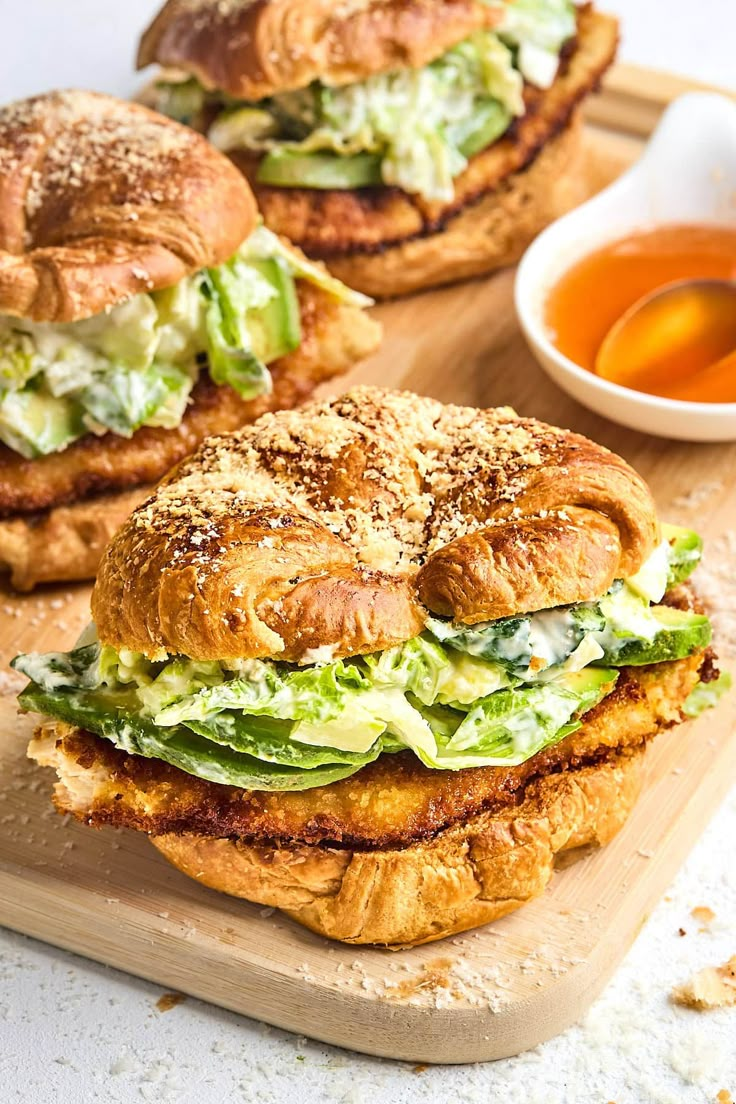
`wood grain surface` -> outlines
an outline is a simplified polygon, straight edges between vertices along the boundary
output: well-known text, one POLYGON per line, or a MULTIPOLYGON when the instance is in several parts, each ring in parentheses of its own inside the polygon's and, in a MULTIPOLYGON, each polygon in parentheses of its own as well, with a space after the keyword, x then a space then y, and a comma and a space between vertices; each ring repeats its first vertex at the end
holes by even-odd
MULTIPOLYGON (((417 1062, 472 1062, 515 1054, 559 1032, 580 1016, 606 982, 725 793, 736 771, 736 693, 714 713, 660 737, 648 754, 648 788, 626 827, 606 849, 566 859, 543 898, 489 927, 422 948, 394 953, 328 943, 272 911, 208 891, 171 868, 140 834, 98 831, 58 818, 50 803, 52 776, 26 761, 24 752, 33 721, 15 714, 13 676, 2 675, 0 707, 0 922, 41 939, 234 1010, 347 1048, 417 1062)), ((651 483, 664 517, 696 525, 709 543, 709 562, 701 573, 705 594, 726 612, 733 608, 733 520, 736 515, 736 446, 670 443, 624 430, 584 410, 547 381, 524 345, 512 309, 513 272, 383 306, 378 312, 387 327, 384 347, 348 379, 406 387, 445 400, 481 406, 502 404, 587 434, 623 454, 651 483)), ((27 597, 0 596, 0 660, 4 665, 17 650, 68 648, 87 620, 88 587, 78 586, 27 597)), ((626 164, 640 147, 626 135, 589 133, 591 186, 601 186, 626 164)), ((732 647, 728 617, 722 617, 722 651, 732 647)))
POLYGON ((618 63, 607 75, 601 94, 592 98, 586 107, 586 118, 594 125, 644 137, 651 133, 668 104, 681 95, 691 92, 717 92, 734 100, 736 93, 669 73, 628 64, 618 63))

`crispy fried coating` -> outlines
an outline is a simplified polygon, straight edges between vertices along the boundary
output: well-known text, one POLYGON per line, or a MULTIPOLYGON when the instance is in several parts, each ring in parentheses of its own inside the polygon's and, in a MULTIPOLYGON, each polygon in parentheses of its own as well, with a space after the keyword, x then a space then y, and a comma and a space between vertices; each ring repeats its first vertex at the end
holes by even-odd
POLYGON ((681 706, 697 681, 703 657, 700 653, 686 659, 646 667, 624 669, 613 692, 587 715, 581 729, 517 767, 468 769, 455 772, 426 769, 411 752, 383 756, 352 777, 327 786, 294 793, 253 792, 203 781, 157 760, 127 755, 105 740, 57 722, 48 722, 39 729, 28 753, 42 764, 56 767, 60 777, 55 798, 58 809, 96 826, 114 824, 158 835, 188 833, 221 838, 233 837, 252 843, 339 845, 358 851, 407 847, 479 814, 519 804, 535 779, 601 763, 616 755, 634 753, 662 729, 681 721, 681 706))
POLYGON ((82 500, 67 506, 56 507, 30 518, 22 516, 0 521, 0 570, 9 572, 11 585, 16 591, 27 592, 44 583, 77 581, 94 578, 105 548, 116 531, 129 515, 154 489, 151 485, 142 485, 132 489, 82 500))
POLYGON ((292 407, 304 401, 321 382, 342 373, 377 346, 381 328, 364 311, 338 303, 312 284, 297 281, 302 327, 302 342, 296 350, 272 364, 273 393, 251 401, 242 400, 230 387, 214 385, 203 371, 181 425, 175 429, 144 427, 128 438, 109 433, 100 437, 90 434, 63 451, 30 461, 0 444, 0 518, 27 515, 91 497, 155 482, 211 434, 228 432, 250 422, 268 410, 292 407))

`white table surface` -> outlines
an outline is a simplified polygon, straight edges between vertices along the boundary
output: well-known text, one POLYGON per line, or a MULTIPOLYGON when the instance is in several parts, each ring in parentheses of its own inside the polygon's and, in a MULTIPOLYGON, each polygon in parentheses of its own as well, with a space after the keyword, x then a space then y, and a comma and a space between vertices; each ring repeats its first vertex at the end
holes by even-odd
MULTIPOLYGON (((413 1104, 417 1102, 507 1104, 713 1104, 723 1088, 736 1097, 736 1010, 702 1014, 674 1008, 667 998, 672 986, 703 966, 720 964, 736 953, 736 791, 716 815, 671 889, 649 920, 611 984, 581 1025, 524 1056, 489 1065, 413 1070, 410 1065, 364 1058, 277 1031, 190 999, 164 1014, 155 1009, 161 989, 9 932, 0 932, 0 1102, 30 1104, 131 1104, 142 1101, 181 1104, 284 1104, 295 1099, 301 1104, 413 1104), (689 913, 703 904, 717 914, 707 931, 689 913)), ((130 66, 138 30, 153 10, 151 0, 0 0, 3 43, 0 53, 0 102, 57 86, 91 87, 126 95, 137 83, 130 66)), ((625 60, 679 72, 709 82, 736 87, 736 2, 725 0, 606 0, 605 6, 626 20, 622 56, 625 60)))

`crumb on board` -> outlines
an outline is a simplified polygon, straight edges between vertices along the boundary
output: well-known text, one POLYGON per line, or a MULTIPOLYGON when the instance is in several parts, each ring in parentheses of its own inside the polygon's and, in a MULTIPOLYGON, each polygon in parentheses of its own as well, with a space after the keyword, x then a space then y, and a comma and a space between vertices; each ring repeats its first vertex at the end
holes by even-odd
POLYGON ((703 925, 707 928, 716 918, 716 914, 710 907, 701 905, 694 907, 691 911, 691 916, 699 923, 703 925))
POLYGON ((186 995, 178 992, 169 992, 161 995, 155 1003, 159 1012, 164 1013, 172 1009, 186 1000, 186 995))
POLYGON ((698 1010, 705 1010, 736 1005, 736 954, 723 965, 716 967, 707 967, 697 973, 688 981, 674 988, 671 995, 674 1003, 698 1010))

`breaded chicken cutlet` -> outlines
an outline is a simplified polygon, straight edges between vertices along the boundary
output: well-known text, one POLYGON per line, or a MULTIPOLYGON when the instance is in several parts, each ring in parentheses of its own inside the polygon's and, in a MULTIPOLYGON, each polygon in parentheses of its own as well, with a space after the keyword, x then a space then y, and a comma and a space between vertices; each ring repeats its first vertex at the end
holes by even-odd
POLYGON ((144 832, 173 863, 205 884, 283 910, 308 927, 340 940, 394 945, 426 942, 489 921, 543 891, 557 850, 609 840, 626 819, 639 791, 647 740, 716 699, 726 684, 714 665, 710 625, 685 581, 699 560, 701 542, 693 532, 661 526, 647 486, 622 459, 578 435, 517 416, 512 410, 457 408, 406 393, 359 388, 338 399, 265 416, 236 434, 210 440, 171 474, 125 524, 106 552, 92 599, 93 625, 70 653, 19 656, 14 665, 32 681, 20 697, 22 708, 47 714, 28 754, 57 770, 56 806, 93 825, 115 824, 144 832))
POLYGON ((303 401, 321 381, 344 371, 376 346, 379 330, 360 308, 367 303, 260 225, 253 197, 242 177, 201 136, 142 107, 90 92, 57 92, 12 104, 0 111, 0 303, 0 563, 20 590, 40 582, 91 577, 112 533, 155 482, 210 434, 237 428, 269 410, 303 401))
POLYGON ((268 225, 291 238, 311 256, 325 260, 337 275, 372 295, 385 298, 480 274, 513 262, 542 227, 586 197, 588 186, 581 150, 579 106, 597 85, 616 54, 617 22, 586 4, 578 9, 570 0, 470 0, 440 4, 417 0, 392 0, 388 3, 315 5, 312 0, 281 0, 267 5, 243 0, 223 10, 216 0, 168 0, 140 43, 139 63, 169 66, 145 95, 158 108, 208 133, 247 175, 268 225))

